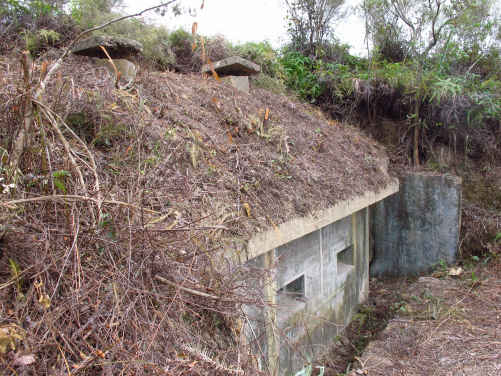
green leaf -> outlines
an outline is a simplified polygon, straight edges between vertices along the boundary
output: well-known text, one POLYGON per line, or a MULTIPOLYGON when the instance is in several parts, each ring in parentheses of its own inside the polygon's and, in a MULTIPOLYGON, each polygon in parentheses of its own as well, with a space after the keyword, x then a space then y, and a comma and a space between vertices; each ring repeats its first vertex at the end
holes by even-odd
POLYGON ((17 279, 21 273, 19 265, 16 261, 10 258, 8 258, 11 271, 11 278, 13 279, 17 279))
POLYGON ((106 226, 107 225, 111 222, 111 218, 109 213, 104 213, 101 215, 101 219, 103 219, 99 222, 99 226, 102 227, 106 226))
POLYGON ((54 178, 65 177, 71 177, 71 173, 65 170, 59 170, 61 171, 56 171, 52 173, 52 175, 54 178))
POLYGON ((54 183, 56 187, 62 190, 65 195, 67 192, 67 190, 65 186, 60 180, 56 179, 54 179, 54 183))

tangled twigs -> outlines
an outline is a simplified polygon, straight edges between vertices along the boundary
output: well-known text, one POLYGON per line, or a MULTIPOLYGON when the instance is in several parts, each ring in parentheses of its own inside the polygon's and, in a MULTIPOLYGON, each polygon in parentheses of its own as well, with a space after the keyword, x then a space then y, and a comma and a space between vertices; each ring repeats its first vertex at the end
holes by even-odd
MULTIPOLYGON (((93 156, 87 146, 73 131, 64 121, 58 114, 51 110, 46 106, 42 103, 36 100, 32 101, 44 110, 46 114, 54 116, 52 119, 57 118, 59 122, 63 124, 68 132, 80 143, 85 150, 89 159, 91 166, 89 166, 86 162, 82 161, 93 172, 95 179, 95 188, 97 196, 99 200, 101 199, 100 190, 100 182, 99 177, 97 171, 97 167, 93 156)), ((103 216, 102 215, 101 202, 97 201, 99 217, 103 216)), ((57 122, 56 125, 52 124, 57 127, 57 122)))
POLYGON ((54 130, 58 136, 59 139, 63 145, 67 156, 74 170, 77 175, 82 189, 85 190, 86 185, 81 171, 74 158, 69 145, 60 130, 56 120, 50 113, 46 112, 43 108, 39 108, 39 112, 40 111, 44 114, 52 125, 54 130))
POLYGON ((208 294, 198 291, 183 287, 176 284, 167 280, 164 278, 157 275, 155 278, 158 281, 164 284, 172 286, 185 292, 194 295, 202 297, 208 298, 215 301, 232 302, 237 302, 237 301, 233 299, 220 297, 208 294))
POLYGON ((100 193, 99 192, 99 177, 97 173, 97 167, 94 158, 92 154, 85 143, 73 131, 65 122, 62 117, 53 111, 42 103, 36 100, 32 100, 47 113, 51 114, 55 118, 62 124, 63 124, 66 129, 82 146, 85 150, 89 159, 91 166, 84 162, 89 168, 93 173, 96 180, 95 182, 96 192, 100 193))
MULTIPOLYGON (((48 112, 39 106, 38 110, 45 115, 45 116, 49 121, 52 124, 53 128, 62 144, 67 156, 70 163, 74 171, 78 177, 81 187, 82 191, 85 191, 86 187, 84 179, 81 171, 78 165, 75 160, 71 151, 72 150, 68 143, 64 137, 55 118, 48 112)), ((92 222, 95 223, 95 217, 94 212, 92 207, 90 207, 89 212, 92 222)))
POLYGON ((32 107, 30 90, 31 86, 31 75, 29 51, 24 51, 21 56, 21 63, 23 70, 25 88, 25 109, 24 120, 15 141, 11 155, 10 162, 10 170, 7 181, 10 182, 17 180, 17 168, 24 146, 25 140, 29 132, 29 129, 33 119, 33 107, 32 107))
POLYGON ((50 196, 45 196, 29 198, 25 199, 14 200, 5 202, 0 202, 0 206, 3 206, 9 208, 13 208, 13 205, 21 203, 25 203, 39 201, 55 200, 72 201, 90 201, 98 203, 113 204, 127 207, 136 209, 155 214, 162 214, 156 211, 144 208, 139 207, 134 205, 123 202, 110 200, 99 200, 95 198, 76 195, 48 195, 50 196))
POLYGON ((68 376, 72 376, 76 375, 85 370, 90 366, 91 366, 93 362, 100 358, 104 358, 106 353, 112 349, 115 345, 123 340, 123 338, 119 338, 118 340, 113 343, 104 351, 100 351, 96 353, 94 357, 90 357, 80 366, 76 372, 72 373, 68 376))
MULTIPOLYGON (((10 166, 10 173, 8 177, 8 181, 15 181, 17 176, 17 166, 22 153, 27 135, 29 132, 30 125, 33 119, 33 110, 31 92, 31 71, 30 66, 29 51, 23 51, 21 61, 24 73, 25 93, 25 108, 24 121, 14 143, 14 148, 11 155, 10 166)), ((45 77, 38 85, 33 96, 40 103, 46 86, 51 79, 53 75, 60 67, 70 52, 76 42, 85 35, 115 23, 129 18, 141 16, 145 12, 169 5, 179 0, 171 0, 166 3, 148 8, 138 13, 120 17, 93 28, 88 29, 81 33, 72 41, 63 54, 56 62, 47 73, 45 77)), ((78 168, 70 156, 70 161, 76 171, 78 168)), ((81 172, 78 174, 80 178, 81 172)))
POLYGON ((39 100, 44 92, 47 84, 50 80, 52 76, 60 67, 64 61, 71 51, 75 43, 84 36, 94 31, 99 30, 112 24, 129 18, 141 16, 142 14, 155 9, 167 6, 178 1, 179 0, 170 0, 168 2, 145 9, 138 13, 130 15, 123 16, 115 19, 93 28, 88 29, 79 34, 68 46, 63 54, 56 62, 49 71, 43 81, 41 81, 35 93, 34 97, 39 100))

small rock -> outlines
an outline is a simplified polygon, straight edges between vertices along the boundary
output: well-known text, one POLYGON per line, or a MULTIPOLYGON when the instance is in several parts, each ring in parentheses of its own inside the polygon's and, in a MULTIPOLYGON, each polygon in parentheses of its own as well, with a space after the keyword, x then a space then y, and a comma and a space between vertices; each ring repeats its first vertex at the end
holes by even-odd
POLYGON ((408 303, 404 308, 406 313, 408 314, 412 314, 414 312, 412 308, 408 303))
POLYGON ((344 338, 343 338, 340 340, 343 345, 345 346, 349 346, 351 343, 348 339, 344 338))
POLYGON ((422 283, 429 287, 434 286, 441 286, 443 283, 443 281, 436 279, 438 278, 430 277, 420 277, 418 280, 419 283, 422 283))
POLYGON ((461 267, 453 267, 449 270, 448 275, 453 276, 457 276, 461 274, 462 274, 463 270, 461 267))
POLYGON ((365 368, 372 367, 389 368, 393 368, 394 366, 394 362, 387 358, 382 356, 374 355, 372 357, 368 358, 365 364, 365 368))

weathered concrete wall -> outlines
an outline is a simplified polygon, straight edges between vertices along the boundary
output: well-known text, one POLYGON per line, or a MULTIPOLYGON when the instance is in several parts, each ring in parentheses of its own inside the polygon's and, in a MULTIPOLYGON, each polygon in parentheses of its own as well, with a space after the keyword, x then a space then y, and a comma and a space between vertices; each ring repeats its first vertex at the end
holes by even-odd
POLYGON ((117 72, 122 72, 120 81, 123 83, 127 83, 134 79, 136 74, 136 68, 135 64, 127 60, 123 59, 113 59, 113 64, 107 59, 95 59, 94 62, 97 66, 104 67, 109 71, 111 75, 116 77, 117 72))
MULTIPOLYGON (((368 227, 369 216, 367 207, 322 228, 281 246, 275 249, 273 257, 278 261, 277 276, 275 286, 276 291, 303 276, 304 286, 301 300, 291 301, 277 299, 276 324, 283 334, 277 337, 276 346, 279 354, 277 375, 285 375, 294 374, 304 366, 304 353, 313 357, 325 348, 344 328, 351 321, 357 310, 357 305, 368 297, 369 236, 368 227)), ((266 323, 264 319, 255 321, 254 335, 263 334, 262 324, 266 323)), ((259 346, 263 352, 269 354, 269 343, 262 339, 259 346)), ((262 263, 263 254, 248 262, 262 263)))
POLYGON ((378 191, 369 191, 348 200, 341 201, 332 206, 289 221, 274 228, 254 234, 247 243, 246 252, 229 254, 235 261, 245 263, 250 269, 253 265, 268 268, 277 265, 276 278, 268 282, 263 292, 263 300, 268 303, 268 311, 265 315, 247 306, 248 322, 245 331, 252 353, 256 355, 260 369, 273 375, 283 375, 294 374, 305 365, 304 355, 317 356, 345 327, 357 312, 357 305, 368 297, 369 277, 369 205, 381 200, 398 191, 398 181, 394 180, 378 191), (296 283, 298 279, 303 280, 302 293, 299 299, 288 299, 282 288, 296 283), (270 327, 278 328, 281 332, 275 333, 270 327))
POLYGON ((370 268, 370 276, 396 276, 424 272, 441 261, 453 262, 456 258, 459 242, 461 211, 461 180, 447 175, 428 175, 420 173, 413 173, 401 178, 400 191, 370 206, 371 228, 371 251, 373 258, 370 268))
POLYGON ((227 76, 223 77, 219 77, 221 81, 227 83, 244 92, 249 93, 250 88, 249 87, 249 80, 248 76, 227 76))

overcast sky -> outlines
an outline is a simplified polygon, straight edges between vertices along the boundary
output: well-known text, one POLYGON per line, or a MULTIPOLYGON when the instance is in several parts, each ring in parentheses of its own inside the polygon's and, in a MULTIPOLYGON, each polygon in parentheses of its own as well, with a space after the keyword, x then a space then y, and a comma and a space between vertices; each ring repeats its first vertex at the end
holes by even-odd
MULTIPOLYGON (((281 0, 205 0, 204 9, 200 9, 203 0, 182 0, 178 3, 183 7, 188 7, 196 9, 196 16, 192 17, 187 14, 174 18, 167 14, 164 18, 156 17, 154 13, 150 11, 150 16, 154 18, 157 23, 163 24, 169 28, 185 27, 191 30, 191 26, 195 20, 198 24, 198 29, 201 34, 209 35, 221 34, 234 43, 240 42, 253 41, 257 42, 267 40, 275 47, 281 46, 286 38, 286 23, 285 18, 287 14, 281 0)), ((349 15, 335 30, 337 35, 343 42, 354 46, 352 53, 362 54, 364 35, 364 28, 362 22, 353 15, 349 15)), ((127 13, 135 12, 157 4, 160 0, 124 0, 128 7, 127 13)), ((348 0, 356 4, 357 0, 348 0)))

